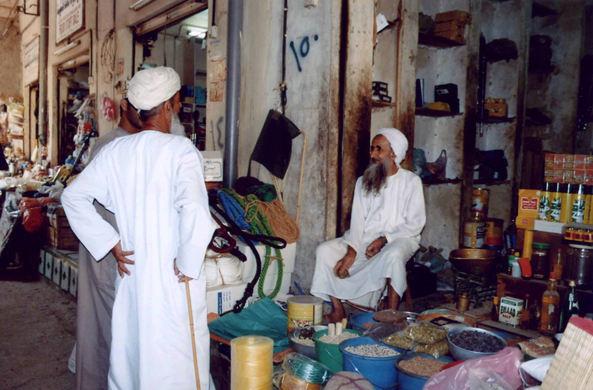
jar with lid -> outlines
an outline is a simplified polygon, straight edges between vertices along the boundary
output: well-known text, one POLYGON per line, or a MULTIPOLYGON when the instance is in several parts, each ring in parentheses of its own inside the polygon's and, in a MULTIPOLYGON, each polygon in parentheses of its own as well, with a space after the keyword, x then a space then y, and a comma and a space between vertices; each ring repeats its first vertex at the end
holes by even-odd
POLYGON ((587 286, 588 289, 593 282, 593 248, 587 246, 575 244, 570 244, 567 253, 566 263, 563 267, 563 276, 565 280, 574 280, 577 286, 587 286))
POLYGON ((532 277, 536 279, 546 279, 549 274, 550 262, 550 258, 549 254, 550 244, 544 243, 539 243, 535 242, 533 245, 533 250, 531 258, 532 277))

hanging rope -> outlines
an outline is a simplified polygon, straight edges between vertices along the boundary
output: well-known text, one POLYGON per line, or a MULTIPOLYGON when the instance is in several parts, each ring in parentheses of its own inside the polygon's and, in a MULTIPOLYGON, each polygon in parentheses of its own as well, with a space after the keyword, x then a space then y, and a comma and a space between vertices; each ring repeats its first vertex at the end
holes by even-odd
MULTIPOLYGON (((267 218, 258 206, 259 200, 255 195, 248 195, 244 198, 231 189, 222 189, 219 193, 220 198, 222 193, 231 196, 240 207, 244 210, 245 214, 244 220, 250 224, 252 232, 256 234, 265 235, 272 237, 275 235, 271 227, 267 218)), ((265 260, 261 272, 261 276, 258 283, 258 294, 260 298, 265 298, 264 287, 266 274, 273 260, 278 260, 278 273, 276 285, 273 291, 268 297, 271 299, 275 297, 281 289, 283 276, 283 261, 281 251, 275 247, 275 256, 272 256, 271 246, 266 245, 266 249, 265 260)))
POLYGON ((300 230, 294 219, 289 215, 285 208, 283 203, 279 201, 275 201, 268 203, 259 201, 258 207, 268 219, 270 225, 275 235, 284 239, 289 243, 293 243, 298 241, 300 237, 300 230))
MULTIPOLYGON (((243 208, 234 200, 232 196, 223 191, 219 191, 218 196, 221 202, 226 213, 240 229, 251 232, 255 234, 259 234, 254 231, 252 227, 245 219, 245 212, 243 208)), ((258 245, 260 243, 252 241, 254 245, 258 245)), ((239 238, 243 241, 246 242, 244 238, 240 236, 239 238)))

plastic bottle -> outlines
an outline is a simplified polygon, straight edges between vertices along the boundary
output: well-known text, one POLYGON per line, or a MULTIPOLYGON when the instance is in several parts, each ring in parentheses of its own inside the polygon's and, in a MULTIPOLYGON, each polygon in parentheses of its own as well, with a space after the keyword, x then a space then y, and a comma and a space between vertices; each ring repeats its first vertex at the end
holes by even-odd
POLYGON ((531 314, 529 308, 529 299, 530 295, 526 293, 525 297, 523 309, 521 313, 520 322, 520 328, 525 330, 529 329, 530 324, 530 320, 531 314))
POLYGON ((517 258, 517 260, 514 261, 512 267, 512 276, 515 277, 520 278, 521 276, 521 268, 517 258))
POLYGON ((540 332, 546 335, 553 336, 557 331, 560 311, 559 302, 560 299, 557 290, 556 274, 551 273, 547 288, 542 297, 542 303, 540 332))
POLYGON ((569 282, 569 288, 565 295, 564 301, 562 305, 562 310, 560 316, 560 323, 558 329, 559 333, 564 333, 569 321, 572 316, 578 316, 580 311, 578 295, 577 294, 575 281, 571 280, 569 282))

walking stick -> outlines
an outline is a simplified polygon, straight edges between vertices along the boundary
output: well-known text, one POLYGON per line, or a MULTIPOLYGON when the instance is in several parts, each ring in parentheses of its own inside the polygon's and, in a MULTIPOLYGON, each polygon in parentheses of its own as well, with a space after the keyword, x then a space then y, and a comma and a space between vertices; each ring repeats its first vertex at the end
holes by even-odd
POLYGON ((195 337, 194 328, 193 315, 189 285, 189 281, 186 275, 185 280, 186 292, 188 304, 189 316, 190 327, 192 344, 192 348, 194 365, 195 373, 196 380, 197 390, 201 390, 199 374, 197 358, 196 344, 195 337))

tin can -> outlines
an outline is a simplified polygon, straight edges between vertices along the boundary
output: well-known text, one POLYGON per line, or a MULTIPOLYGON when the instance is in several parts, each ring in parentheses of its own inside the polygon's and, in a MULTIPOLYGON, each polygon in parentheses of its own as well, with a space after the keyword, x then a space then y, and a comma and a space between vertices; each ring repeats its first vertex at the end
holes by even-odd
POLYGON ((457 310, 460 311, 467 311, 469 308, 469 297, 467 292, 462 292, 458 299, 457 306, 457 310))
POLYGON ((464 247, 471 248, 482 248, 485 243, 485 222, 476 222, 472 221, 470 222, 466 222, 464 226, 464 247))
POLYGON ((486 219, 488 214, 488 210, 490 190, 486 189, 478 188, 474 188, 472 192, 472 221, 482 221, 486 219))
POLYGON ((501 246, 503 243, 502 236, 503 226, 504 220, 500 219, 489 218, 484 221, 485 227, 485 245, 490 246, 501 246))

